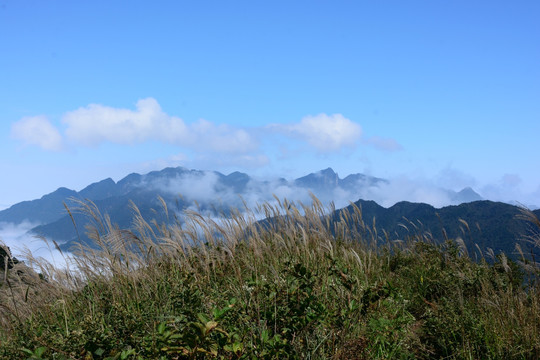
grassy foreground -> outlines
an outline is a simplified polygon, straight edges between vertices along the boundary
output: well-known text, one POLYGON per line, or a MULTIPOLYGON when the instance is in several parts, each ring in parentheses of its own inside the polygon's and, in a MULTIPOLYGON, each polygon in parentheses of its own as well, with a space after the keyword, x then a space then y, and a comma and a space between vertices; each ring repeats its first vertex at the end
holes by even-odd
POLYGON ((207 218, 197 213, 187 213, 186 223, 170 226, 144 221, 134 208, 134 231, 118 230, 89 203, 81 204, 93 218, 95 225, 90 231, 99 249, 80 248, 76 256, 67 257, 68 267, 61 270, 41 260, 31 259, 0 271, 0 359, 410 359, 535 359, 540 357, 540 295, 536 266, 513 264, 503 254, 491 262, 473 262, 457 241, 440 244, 425 234, 411 234, 409 238, 380 245, 380 237, 363 222, 360 209, 344 214, 332 224, 323 218, 325 210, 315 198, 313 206, 297 206, 284 201, 275 206, 264 204, 254 211, 261 216, 274 218, 271 222, 255 223, 255 213, 235 214, 219 220, 207 218), (39 275, 29 270, 26 265, 39 269, 39 275))

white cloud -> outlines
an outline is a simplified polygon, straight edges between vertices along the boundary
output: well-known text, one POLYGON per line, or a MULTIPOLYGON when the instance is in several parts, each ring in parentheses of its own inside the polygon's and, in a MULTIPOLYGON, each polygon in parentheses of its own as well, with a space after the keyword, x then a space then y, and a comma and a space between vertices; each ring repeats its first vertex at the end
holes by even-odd
POLYGON ((94 145, 106 141, 123 144, 129 144, 136 143, 151 139, 160 138, 170 142, 189 140, 187 127, 181 119, 167 116, 154 98, 140 99, 136 104, 136 110, 114 108, 97 104, 92 104, 67 113, 63 117, 63 122, 67 125, 66 136, 70 139, 84 145, 94 145))
POLYGON ((56 249, 55 249, 53 244, 48 244, 43 240, 28 234, 29 230, 38 225, 25 221, 19 224, 0 222, 0 244, 5 244, 10 248, 12 255, 20 260, 26 260, 26 255, 29 251, 35 259, 41 258, 56 266, 61 268, 65 267, 66 262, 64 256, 56 249))
POLYGON ((62 137, 60 133, 49 121, 45 116, 35 116, 33 117, 25 117, 13 124, 11 130, 11 136, 16 139, 23 141, 27 145, 35 145, 40 147, 45 150, 57 151, 62 149, 62 137))
POLYGON ((444 188, 450 189, 455 191, 459 191, 466 187, 474 187, 478 184, 476 179, 471 175, 455 168, 448 166, 440 171, 435 177, 435 182, 439 187, 444 188))
POLYGON ((227 125, 222 124, 217 126, 210 122, 203 119, 201 119, 192 125, 191 125, 190 129, 192 133, 192 138, 199 139, 202 141, 196 141, 193 145, 208 147, 217 152, 238 153, 244 153, 255 150, 257 145, 251 135, 245 129, 235 129, 227 125))
POLYGON ((170 116, 163 111, 157 101, 151 97, 137 101, 135 110, 115 108, 96 104, 91 104, 85 107, 66 113, 63 118, 63 122, 67 125, 66 135, 70 140, 87 146, 96 145, 103 142, 109 142, 123 144, 132 144, 152 140, 166 142, 203 151, 208 150, 227 153, 245 153, 255 150, 259 146, 246 129, 239 129, 226 125, 218 125, 202 119, 192 124, 187 124, 179 117, 170 116))
MULTIPOLYGON (((262 152, 261 141, 265 144, 264 148, 270 152, 281 144, 279 137, 287 141, 286 148, 291 144, 290 137, 302 140, 320 152, 338 152, 345 148, 351 148, 361 143, 362 131, 361 126, 340 114, 305 116, 299 122, 290 124, 271 124, 267 126, 251 127, 236 127, 226 124, 218 124, 202 119, 188 124, 179 117, 167 115, 153 97, 137 100, 134 109, 112 107, 99 104, 91 104, 65 113, 62 117, 63 129, 62 133, 44 117, 23 118, 12 126, 12 136, 28 144, 37 145, 46 150, 61 150, 64 144, 75 146, 96 146, 103 143, 125 144, 130 145, 153 141, 175 145, 181 148, 193 158, 213 165, 228 166, 259 167, 271 162, 268 155, 262 152)), ((393 139, 372 137, 362 142, 382 150, 393 151, 401 149, 400 145, 393 139)))
POLYGON ((389 207, 400 201, 406 201, 420 203, 426 203, 438 208, 456 203, 451 198, 450 193, 444 189, 425 179, 414 179, 404 176, 400 176, 390 179, 384 183, 380 183, 375 186, 363 187, 360 191, 360 198, 367 200, 372 200, 384 207, 389 207))
POLYGON ((160 181, 149 184, 149 185, 175 195, 180 195, 189 201, 196 201, 202 203, 206 203, 214 201, 218 201, 219 198, 216 187, 218 180, 217 174, 210 172, 200 172, 196 173, 188 173, 180 177, 164 179, 160 181))
POLYGON ((528 189, 524 187, 523 180, 519 175, 506 173, 497 182, 485 184, 481 189, 482 194, 487 198, 491 200, 505 202, 513 204, 520 204, 533 209, 540 207, 540 185, 535 189, 528 189))
MULTIPOLYGON (((413 179, 402 176, 372 185, 369 181, 361 180, 355 185, 348 188, 337 187, 329 190, 311 189, 297 186, 292 179, 286 182, 277 179, 264 181, 252 179, 247 185, 241 196, 250 209, 255 209, 257 205, 266 202, 275 204, 274 195, 281 199, 307 204, 311 203, 310 191, 326 206, 333 201, 337 209, 344 207, 350 203, 360 199, 373 200, 382 206, 389 207, 400 201, 406 201, 430 204, 437 208, 458 203, 452 197, 452 193, 425 179, 413 179)), ((151 186, 173 195, 181 195, 189 202, 197 201, 201 205, 210 204, 242 207, 242 201, 232 188, 223 186, 219 181, 218 176, 212 172, 198 172, 196 173, 189 173, 176 178, 168 178, 151 183, 144 183, 140 186, 151 186)))
POLYGON ((362 132, 361 126, 340 114, 327 115, 323 113, 315 116, 306 116, 298 123, 291 125, 281 125, 275 124, 270 126, 270 128, 288 134, 301 138, 320 151, 335 151, 348 146, 354 146, 360 139, 362 132))

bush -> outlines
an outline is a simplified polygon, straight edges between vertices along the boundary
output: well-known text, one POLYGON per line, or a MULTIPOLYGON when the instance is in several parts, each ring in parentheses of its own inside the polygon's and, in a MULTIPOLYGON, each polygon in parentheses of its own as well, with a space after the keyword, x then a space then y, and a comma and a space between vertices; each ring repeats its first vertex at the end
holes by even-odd
POLYGON ((391 242, 380 248, 373 246, 380 240, 351 230, 351 218, 361 222, 361 212, 343 216, 348 225, 326 222, 322 208, 316 200, 313 207, 297 208, 286 202, 282 208, 265 205, 266 213, 274 216, 269 223, 256 223, 239 214, 217 221, 206 219, 199 214, 187 214, 186 223, 181 226, 151 225, 135 214, 135 227, 130 230, 120 230, 105 222, 103 231, 93 233, 99 249, 81 248, 76 255, 66 257, 71 265, 69 270, 42 266, 43 279, 32 283, 12 281, 0 289, 0 317, 7 326, 0 330, 0 357, 8 359, 324 359, 383 359, 436 358, 535 359, 540 355, 540 294, 534 281, 524 282, 523 270, 502 255, 492 264, 471 261, 453 241, 439 244, 420 235, 396 246, 391 242), (334 229, 340 229, 338 240, 334 229))

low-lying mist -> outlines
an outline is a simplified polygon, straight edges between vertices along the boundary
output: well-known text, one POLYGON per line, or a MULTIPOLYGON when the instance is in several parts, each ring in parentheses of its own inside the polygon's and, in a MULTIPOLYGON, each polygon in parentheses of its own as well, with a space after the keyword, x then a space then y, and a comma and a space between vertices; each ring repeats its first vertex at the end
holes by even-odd
POLYGON ((48 242, 43 239, 27 233, 38 224, 25 221, 19 224, 0 222, 0 242, 6 245, 10 248, 12 255, 20 260, 24 260, 31 253, 34 258, 41 258, 54 265, 61 268, 65 266, 65 261, 60 251, 57 250, 52 242, 48 242))
POLYGON ((368 180, 359 180, 346 186, 326 184, 312 188, 297 185, 294 181, 288 181, 282 178, 270 180, 251 179, 240 185, 233 186, 225 184, 216 173, 212 172, 186 173, 178 177, 160 179, 151 183, 142 182, 139 186, 146 186, 170 196, 179 196, 190 203, 206 204, 229 207, 242 208, 246 206, 251 209, 264 202, 274 203, 278 199, 284 199, 309 205, 313 193, 325 206, 333 202, 336 208, 342 208, 360 199, 367 200, 372 200, 385 207, 389 207, 400 201, 419 202, 426 203, 436 207, 441 207, 458 204, 455 191, 444 189, 436 185, 403 177, 395 178, 374 183, 368 180))
MULTIPOLYGON (((264 203, 274 206, 279 201, 285 199, 296 204, 310 206, 314 195, 326 209, 339 209, 359 200, 372 200, 384 207, 388 208, 401 201, 426 203, 438 208, 481 199, 480 195, 470 189, 464 192, 458 192, 463 189, 446 189, 437 182, 403 176, 387 179, 380 179, 360 174, 352 175, 342 179, 330 169, 324 170, 296 180, 257 178, 240 173, 234 173, 227 175, 210 171, 200 171, 178 168, 171 171, 140 176, 140 180, 132 184, 133 188, 153 191, 151 196, 162 197, 171 211, 181 218, 186 210, 198 211, 219 224, 220 218, 232 208, 242 213, 248 208, 254 220, 260 220, 265 217, 264 212, 257 212, 257 207, 264 203), (175 202, 179 199, 184 200, 180 209, 175 202)), ((43 240, 28 234, 28 231, 39 224, 24 221, 18 224, 8 223, 0 223, 0 239, 9 246, 16 257, 23 258, 26 251, 30 250, 34 256, 43 258, 52 263, 61 263, 65 260, 52 244, 48 245, 43 240)), ((132 208, 126 207, 125 212, 132 212, 132 208)), ((82 226, 78 231, 85 231, 82 226)))

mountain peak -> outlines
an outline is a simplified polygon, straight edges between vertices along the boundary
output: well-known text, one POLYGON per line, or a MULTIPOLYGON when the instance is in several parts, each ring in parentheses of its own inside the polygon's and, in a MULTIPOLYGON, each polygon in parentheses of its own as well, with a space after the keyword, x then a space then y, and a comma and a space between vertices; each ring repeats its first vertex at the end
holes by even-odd
POLYGON ((79 192, 79 195, 83 198, 93 200, 91 201, 100 200, 111 196, 115 193, 117 185, 111 178, 108 178, 89 185, 79 192))
POLYGON ((299 186, 309 188, 316 190, 328 190, 337 187, 339 183, 339 179, 338 174, 334 172, 333 168, 326 168, 328 169, 321 170, 315 173, 312 173, 303 177, 297 179, 293 182, 299 186))
POLYGON ((470 187, 465 187, 460 191, 456 193, 452 194, 451 199, 456 202, 459 203, 470 202, 482 200, 484 199, 470 187))
POLYGON ((318 173, 326 175, 337 175, 337 173, 330 167, 327 168, 319 171, 318 173))

